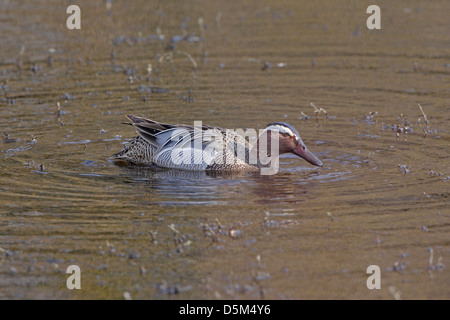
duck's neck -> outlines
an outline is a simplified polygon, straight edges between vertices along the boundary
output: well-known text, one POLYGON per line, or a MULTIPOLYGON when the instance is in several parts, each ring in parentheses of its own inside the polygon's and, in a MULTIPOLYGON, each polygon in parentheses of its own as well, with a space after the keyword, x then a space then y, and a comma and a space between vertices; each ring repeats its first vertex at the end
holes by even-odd
POLYGON ((265 174, 270 174, 269 172, 274 171, 273 175, 278 171, 279 161, 279 143, 278 139, 271 138, 271 133, 264 131, 258 138, 256 142, 251 149, 249 156, 249 164, 253 165, 261 169, 261 174, 263 171, 268 172, 265 174))

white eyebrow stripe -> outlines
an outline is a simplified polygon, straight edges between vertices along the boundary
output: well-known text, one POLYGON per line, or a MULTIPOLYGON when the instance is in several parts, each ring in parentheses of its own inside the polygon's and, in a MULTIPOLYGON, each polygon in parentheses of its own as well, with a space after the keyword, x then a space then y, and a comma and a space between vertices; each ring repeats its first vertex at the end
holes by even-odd
POLYGON ((290 135, 291 136, 295 136, 295 135, 292 131, 292 130, 284 126, 278 125, 269 125, 265 130, 275 130, 281 133, 286 133, 290 135))

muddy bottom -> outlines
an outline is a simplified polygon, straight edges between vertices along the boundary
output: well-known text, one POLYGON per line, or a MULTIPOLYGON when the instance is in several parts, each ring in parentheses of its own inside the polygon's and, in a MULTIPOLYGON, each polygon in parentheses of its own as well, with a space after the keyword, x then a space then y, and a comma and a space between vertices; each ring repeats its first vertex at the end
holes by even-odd
POLYGON ((57 1, 3 1, 0 16, 0 299, 450 299, 449 192, 450 38, 448 19, 449 1, 377 1, 381 9, 381 30, 367 30, 367 5, 359 1, 249 1, 242 3, 199 1, 128 1, 81 1, 81 30, 69 30, 66 26, 68 4, 57 1), (298 130, 309 149, 323 161, 323 168, 315 167, 292 155, 282 155, 278 174, 270 176, 249 173, 220 175, 153 168, 116 166, 106 159, 136 135, 133 127, 123 124, 128 113, 164 122, 191 124, 195 122, 227 128, 263 128, 272 121, 288 122, 298 130), (69 290, 67 267, 77 265, 81 274, 81 289, 69 290), (379 266, 381 289, 369 289, 367 267, 379 266))

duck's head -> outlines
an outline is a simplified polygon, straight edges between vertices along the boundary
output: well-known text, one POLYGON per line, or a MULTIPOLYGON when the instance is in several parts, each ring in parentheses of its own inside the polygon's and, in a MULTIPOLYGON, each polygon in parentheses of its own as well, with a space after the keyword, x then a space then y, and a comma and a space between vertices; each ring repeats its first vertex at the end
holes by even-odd
POLYGON ((304 159, 310 163, 317 166, 323 166, 322 162, 312 153, 307 149, 299 134, 295 128, 291 125, 287 123, 281 122, 274 122, 266 125, 265 131, 277 134, 279 135, 279 154, 292 153, 304 159))

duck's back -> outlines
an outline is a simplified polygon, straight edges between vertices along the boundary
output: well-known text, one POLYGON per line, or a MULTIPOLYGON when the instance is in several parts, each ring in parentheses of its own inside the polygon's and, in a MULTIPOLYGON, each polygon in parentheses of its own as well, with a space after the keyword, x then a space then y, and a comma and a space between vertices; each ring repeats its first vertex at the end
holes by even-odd
POLYGON ((249 164, 250 145, 244 137, 231 130, 208 126, 202 126, 200 130, 196 127, 180 125, 163 124, 155 121, 134 116, 128 116, 128 118, 136 128, 139 135, 133 138, 123 149, 112 156, 113 159, 127 161, 134 164, 147 165, 155 164, 162 167, 196 171, 257 171, 259 167, 249 164))

